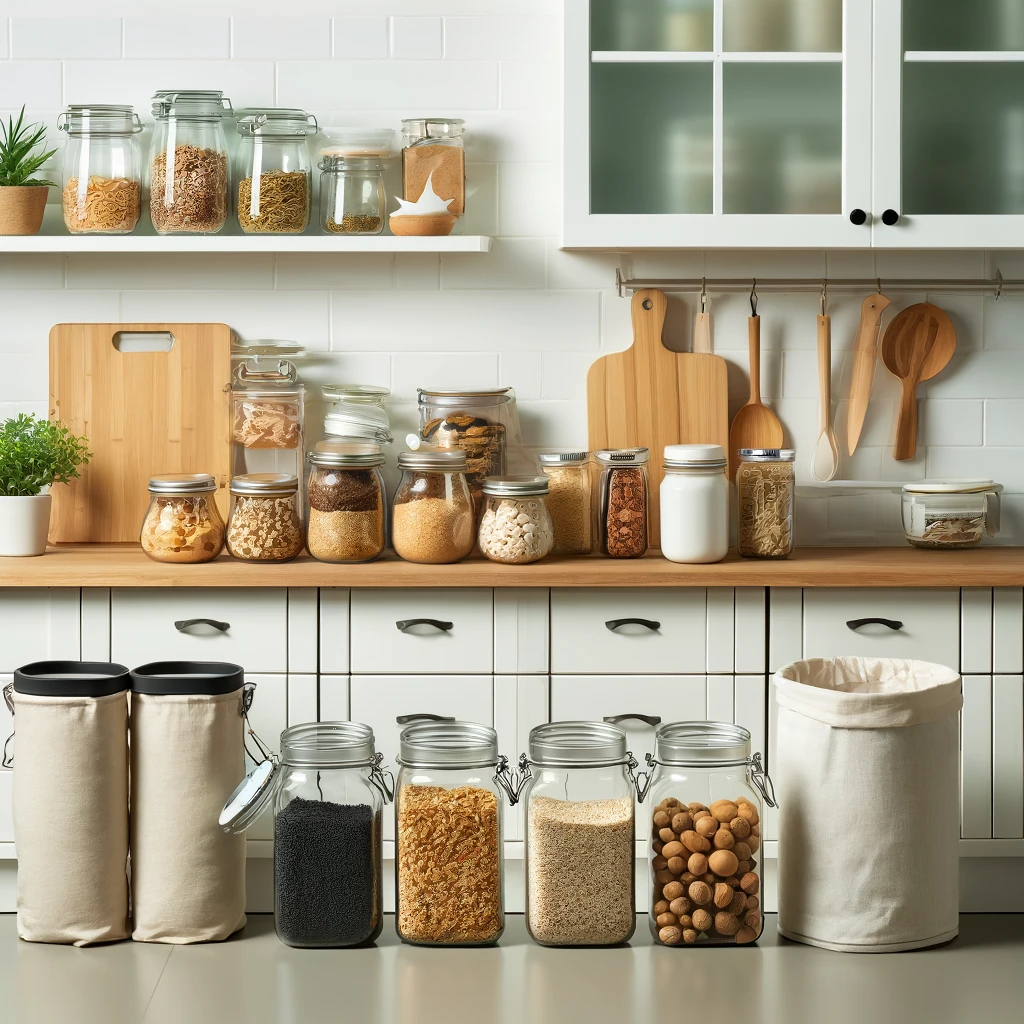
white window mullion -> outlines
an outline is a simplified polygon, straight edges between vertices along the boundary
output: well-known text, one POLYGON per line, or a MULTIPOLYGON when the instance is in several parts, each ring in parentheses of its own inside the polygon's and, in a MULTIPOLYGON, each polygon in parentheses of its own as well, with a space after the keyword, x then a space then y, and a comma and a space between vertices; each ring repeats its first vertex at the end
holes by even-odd
POLYGON ((714 54, 713 79, 713 215, 721 216, 724 209, 723 191, 724 169, 723 162, 724 142, 723 98, 723 64, 722 60, 724 23, 724 0, 714 0, 713 42, 714 54))

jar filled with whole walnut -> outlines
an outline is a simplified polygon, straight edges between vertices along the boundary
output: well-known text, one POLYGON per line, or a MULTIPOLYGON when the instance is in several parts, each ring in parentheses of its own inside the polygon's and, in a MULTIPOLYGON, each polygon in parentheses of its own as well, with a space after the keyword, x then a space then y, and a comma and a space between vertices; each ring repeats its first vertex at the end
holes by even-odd
POLYGON ((170 474, 152 478, 149 485, 150 503, 142 524, 140 540, 143 551, 156 561, 187 564, 207 562, 217 557, 224 545, 225 525, 216 502, 217 482, 211 474, 170 474))
POLYGON ((647 469, 650 449, 642 448, 596 451, 594 456, 600 468, 600 475, 596 501, 599 550, 608 557, 631 558, 643 556, 648 548, 649 484, 647 469))
POLYGON ((739 454, 740 462, 736 474, 738 516, 737 549, 741 557, 771 559, 788 558, 792 552, 794 544, 794 510, 795 504, 794 449, 740 449, 739 454))

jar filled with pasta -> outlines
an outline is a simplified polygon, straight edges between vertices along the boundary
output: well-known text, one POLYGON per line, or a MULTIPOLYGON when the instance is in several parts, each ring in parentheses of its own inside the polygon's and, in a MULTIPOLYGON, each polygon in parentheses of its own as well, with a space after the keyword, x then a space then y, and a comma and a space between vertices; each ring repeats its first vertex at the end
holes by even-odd
POLYGON ((216 503, 217 482, 211 474, 170 474, 152 478, 149 485, 150 503, 142 525, 140 542, 144 552, 156 561, 176 563, 200 563, 212 560, 220 553, 224 539, 225 525, 216 503))
POLYGON ((774 559, 790 557, 794 544, 794 516, 795 494, 794 462, 795 452, 791 449, 740 449, 736 480, 738 499, 738 523, 737 544, 738 552, 742 557, 774 559))

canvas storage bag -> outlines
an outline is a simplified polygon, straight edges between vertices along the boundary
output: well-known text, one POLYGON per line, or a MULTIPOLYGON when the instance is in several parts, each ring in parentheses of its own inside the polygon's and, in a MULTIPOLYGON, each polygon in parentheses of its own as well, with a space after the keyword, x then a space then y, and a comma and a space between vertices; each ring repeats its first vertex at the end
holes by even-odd
POLYGON ((779 799, 779 933, 789 939, 842 952, 893 952, 930 946, 953 939, 958 932, 959 750, 959 711, 962 706, 961 678, 955 670, 923 661, 852 658, 798 660, 773 676, 778 708, 778 743, 770 764, 779 799))
POLYGON ((15 733, 13 761, 13 823, 18 862, 17 889, 17 929, 21 940, 84 945, 125 939, 129 934, 128 850, 129 846, 128 795, 128 669, 117 664, 84 662, 39 662, 18 669, 6 694, 13 716, 15 733))
POLYGON ((222 806, 245 775, 243 738, 245 693, 242 667, 226 663, 166 662, 148 664, 132 671, 131 742, 131 814, 133 939, 181 944, 225 939, 245 925, 245 837, 225 833, 217 822, 222 806))

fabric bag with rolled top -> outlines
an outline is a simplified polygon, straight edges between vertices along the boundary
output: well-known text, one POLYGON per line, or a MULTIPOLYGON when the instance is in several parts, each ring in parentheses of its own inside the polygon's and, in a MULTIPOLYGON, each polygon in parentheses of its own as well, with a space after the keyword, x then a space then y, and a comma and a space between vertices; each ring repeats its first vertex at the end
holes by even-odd
POLYGON ((961 678, 956 670, 927 662, 849 657, 798 661, 778 670, 773 679, 778 707, 778 742, 770 764, 779 797, 779 934, 794 941, 846 952, 894 952, 931 946, 954 939, 958 931, 959 751, 959 711, 963 704, 961 678))

